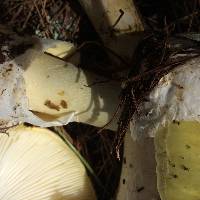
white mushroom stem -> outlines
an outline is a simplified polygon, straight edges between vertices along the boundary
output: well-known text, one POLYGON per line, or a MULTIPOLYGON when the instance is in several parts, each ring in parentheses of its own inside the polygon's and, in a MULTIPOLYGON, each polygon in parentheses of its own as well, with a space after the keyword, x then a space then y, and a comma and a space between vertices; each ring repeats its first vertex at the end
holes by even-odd
POLYGON ((156 181, 156 164, 155 159, 154 142, 152 138, 145 138, 141 140, 134 141, 131 136, 130 132, 128 132, 125 137, 124 148, 123 163, 121 176, 117 196, 117 200, 154 200, 158 200, 159 194, 158 196, 156 181))
POLYGON ((106 46, 110 48, 122 57, 127 59, 127 61, 131 59, 135 48, 141 35, 141 33, 144 29, 136 8, 132 0, 79 0, 79 1, 85 10, 96 30, 99 34, 103 41, 106 46))
POLYGON ((9 137, 7 134, 0 133, 0 199, 3 200, 20 200, 65 200, 72 200, 76 199, 83 200, 95 200, 96 198, 95 193, 89 178, 87 175, 85 168, 75 153, 54 133, 46 129, 25 127, 20 127, 22 126, 8 130, 9 137))

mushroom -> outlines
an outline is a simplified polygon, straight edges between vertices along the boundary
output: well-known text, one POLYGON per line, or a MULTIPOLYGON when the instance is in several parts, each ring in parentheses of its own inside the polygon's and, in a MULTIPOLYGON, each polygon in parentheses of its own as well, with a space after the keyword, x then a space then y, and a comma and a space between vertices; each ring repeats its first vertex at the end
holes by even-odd
MULTIPOLYGON (((67 42, 39 39, 34 37, 25 37, 24 39, 12 33, 3 32, 2 34, 7 37, 7 42, 2 41, 2 48, 5 49, 6 58, 1 65, 1 69, 8 73, 0 73, 6 75, 1 79, 2 91, 0 98, 1 106, 9 108, 9 113, 4 108, 4 113, 0 114, 0 118, 6 122, 1 125, 2 129, 16 124, 24 122, 43 127, 63 125, 71 121, 79 121, 100 127, 105 125, 113 116, 116 110, 116 105, 118 101, 118 95, 120 91, 120 83, 96 75, 90 72, 76 67, 72 64, 55 57, 57 55, 66 56, 75 51, 74 45, 67 42), (15 39, 10 40, 11 37, 15 39)), ((109 124, 109 128, 115 129, 117 118, 109 124)))
MULTIPOLYGON (((78 0, 86 12, 92 23, 97 32, 101 38, 105 46, 109 48, 119 55, 129 63, 132 59, 134 51, 140 39, 143 34, 144 28, 137 9, 134 2, 131 0, 78 0)), ((115 59, 112 57, 112 61, 115 59)))
POLYGON ((200 178, 199 169, 199 136, 200 120, 199 115, 200 111, 199 102, 199 96, 200 58, 197 54, 196 57, 189 60, 174 69, 166 75, 162 77, 156 87, 152 90, 147 98, 149 100, 139 105, 140 115, 135 114, 131 123, 131 130, 127 133, 125 141, 125 151, 126 161, 123 166, 119 190, 118 195, 118 199, 144 200, 148 199, 152 200, 161 198, 161 200, 192 200, 200 198, 199 187, 199 182, 200 178), (131 134, 133 139, 131 140, 131 134))
POLYGON ((199 115, 200 111, 199 102, 199 96, 200 58, 199 56, 188 61, 182 66, 169 73, 162 81, 156 91, 160 93, 160 97, 156 96, 154 90, 153 95, 155 101, 156 99, 158 103, 158 108, 161 112, 157 113, 157 117, 160 117, 160 124, 156 123, 158 128, 154 131, 155 135, 155 143, 156 153, 158 185, 158 189, 162 200, 191 200, 200 198, 199 185, 200 187, 199 180, 200 180, 199 167, 200 160, 199 153, 199 140, 200 120, 199 115), (168 109, 166 110, 166 114, 161 117, 162 112, 164 108, 164 100, 168 106, 168 109))
MULTIPOLYGON (((25 122, 38 126, 47 127, 66 124, 70 121, 80 121, 98 126, 103 126, 113 117, 118 99, 118 92, 120 92, 119 84, 77 68, 72 64, 57 58, 52 55, 58 52, 62 52, 66 49, 70 53, 69 43, 56 42, 48 41, 45 42, 37 38, 26 38, 26 40, 16 37, 17 41, 9 41, 3 45, 1 53, 6 56, 0 67, 2 93, 0 98, 2 111, 0 115, 1 120, 7 120, 1 126, 7 134, 0 134, 0 175, 1 179, 0 184, 0 199, 60 199, 96 199, 95 193, 87 176, 85 168, 77 157, 64 143, 60 138, 50 131, 46 129, 21 127, 9 128, 12 126, 25 122), (44 53, 45 50, 48 54, 44 53)), ((115 129, 116 127, 114 121, 109 127, 115 129)))
MULTIPOLYGON (((23 76, 25 81, 26 89, 26 94, 28 98, 29 109, 33 111, 46 114, 50 116, 59 117, 65 115, 74 114, 74 121, 79 121, 91 124, 99 127, 103 126, 113 117, 116 107, 120 90, 120 84, 112 81, 100 76, 98 76, 88 71, 77 68, 73 65, 46 54, 42 53, 31 60, 30 64, 26 66, 23 76)), ((115 128, 114 121, 110 126, 111 130, 115 128)), ((22 66, 24 61, 20 57, 21 61, 22 66)), ((24 53, 23 57, 27 55, 24 53)))
POLYGON ((8 130, 7 134, 0 133, 0 199, 3 200, 9 199, 10 200, 60 200, 72 200, 76 199, 85 200, 95 200, 96 198, 95 192, 93 188, 84 166, 76 155, 65 143, 60 137, 50 130, 42 128, 19 126, 8 130))

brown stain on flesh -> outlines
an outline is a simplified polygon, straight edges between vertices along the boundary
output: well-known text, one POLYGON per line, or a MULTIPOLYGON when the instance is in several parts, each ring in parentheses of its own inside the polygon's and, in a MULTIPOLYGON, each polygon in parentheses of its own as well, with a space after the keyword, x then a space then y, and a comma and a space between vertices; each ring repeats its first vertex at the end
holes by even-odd
POLYGON ((61 100, 60 104, 62 108, 65 108, 65 110, 68 106, 66 101, 65 100, 61 100))
POLYGON ((44 105, 51 109, 53 109, 59 111, 60 111, 60 106, 55 104, 49 100, 46 100, 44 103, 44 105))

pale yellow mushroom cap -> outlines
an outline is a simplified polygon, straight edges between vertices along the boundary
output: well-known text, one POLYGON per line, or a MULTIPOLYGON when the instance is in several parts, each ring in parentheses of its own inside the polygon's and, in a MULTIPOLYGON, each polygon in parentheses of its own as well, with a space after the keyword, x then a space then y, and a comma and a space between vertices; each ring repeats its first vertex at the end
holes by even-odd
MULTIPOLYGON (((107 79, 76 67, 73 64, 65 62, 49 55, 43 54, 45 53, 39 54, 34 50, 32 50, 26 54, 31 57, 30 62, 25 62, 21 57, 21 61, 26 67, 23 75, 25 80, 26 90, 26 94, 28 98, 29 109, 40 113, 44 113, 48 115, 56 117, 74 114, 74 118, 73 121, 78 121, 88 123, 97 126, 104 126, 114 115, 117 108, 118 100, 118 96, 120 92, 120 84, 107 79)), ((116 129, 116 120, 108 127, 112 129, 116 129)), ((62 48, 56 51, 64 50, 62 48)))
POLYGON ((76 200, 74 199, 83 200, 94 200, 96 199, 94 190, 87 174, 85 168, 79 159, 71 149, 54 133, 46 129, 36 128, 29 128, 19 126, 21 127, 14 128, 8 131, 9 135, 1 133, 0 136, 0 199, 3 200, 76 200))

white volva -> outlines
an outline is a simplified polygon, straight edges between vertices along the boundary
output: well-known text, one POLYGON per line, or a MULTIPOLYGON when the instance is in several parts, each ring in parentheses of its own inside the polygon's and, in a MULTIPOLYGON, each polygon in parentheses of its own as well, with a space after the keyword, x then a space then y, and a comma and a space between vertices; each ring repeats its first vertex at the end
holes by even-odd
POLYGON ((95 194, 88 176, 87 175, 85 168, 79 159, 71 149, 54 133, 46 129, 25 127, 19 126, 19 127, 8 130, 9 135, 1 133, 0 136, 0 199, 3 200, 66 200, 72 200, 76 199, 81 200, 96 200, 95 194))

